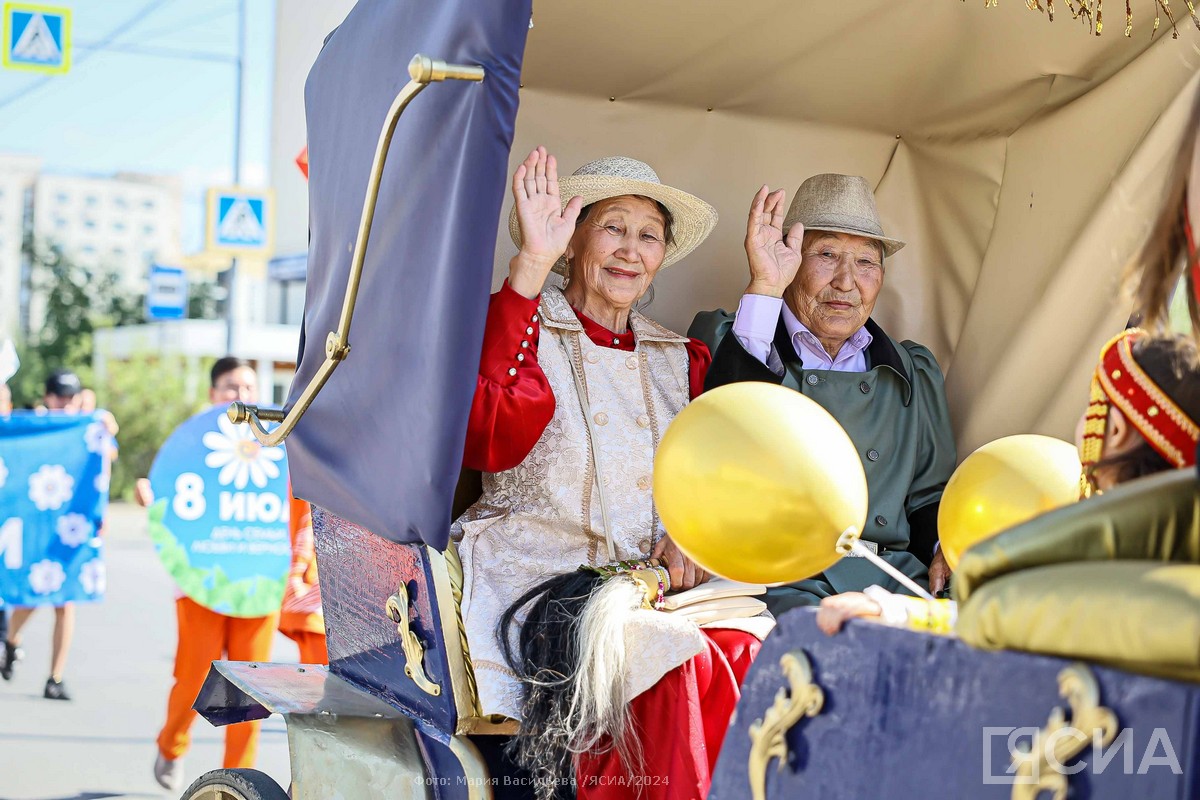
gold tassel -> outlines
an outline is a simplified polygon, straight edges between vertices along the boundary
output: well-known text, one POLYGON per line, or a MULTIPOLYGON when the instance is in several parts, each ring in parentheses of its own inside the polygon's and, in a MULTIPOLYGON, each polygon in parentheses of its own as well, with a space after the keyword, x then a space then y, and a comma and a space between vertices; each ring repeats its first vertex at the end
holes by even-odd
MULTIPOLYGON (((1175 23, 1174 17, 1169 5, 1169 0, 1157 0, 1158 6, 1166 15, 1168 20, 1172 26, 1172 38, 1179 39, 1179 33, 1175 23)), ((1154 31, 1158 30, 1160 19, 1156 10, 1156 17, 1154 31)))
POLYGON ((1102 386, 1097 372, 1093 376, 1090 389, 1089 404, 1086 412, 1081 451, 1082 474, 1080 480, 1080 498, 1090 497, 1095 490, 1092 473, 1094 467, 1103 458, 1103 449, 1107 427, 1109 407, 1109 399, 1102 386))
MULTIPOLYGON (((1072 19, 1081 21, 1089 32, 1097 36, 1102 35, 1104 26, 1103 11, 1103 0, 1063 0, 1072 19)), ((1170 0, 1152 0, 1155 8, 1155 14, 1152 30, 1152 37, 1157 33, 1161 24, 1161 18, 1165 14, 1172 27, 1172 38, 1179 39, 1179 33, 1176 19, 1170 7, 1170 0)), ((1026 5, 1029 10, 1044 13, 1052 23, 1055 18, 1054 0, 1026 0, 1026 5)), ((1132 37, 1133 24, 1132 0, 1125 0, 1125 23, 1124 36, 1132 37)), ((1184 0, 1193 23, 1200 31, 1200 14, 1196 7, 1196 0, 1184 0)), ((998 7, 999 0, 984 0, 985 8, 998 7)))

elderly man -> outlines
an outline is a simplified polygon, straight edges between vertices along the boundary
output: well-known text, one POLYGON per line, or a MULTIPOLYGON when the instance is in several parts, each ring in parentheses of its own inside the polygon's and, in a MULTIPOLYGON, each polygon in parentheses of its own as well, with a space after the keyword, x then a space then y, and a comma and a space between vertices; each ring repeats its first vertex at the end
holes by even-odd
MULTIPOLYGON (((919 344, 891 339, 870 317, 884 280, 886 260, 905 244, 884 235, 869 186, 862 177, 822 173, 803 182, 785 218, 785 192, 760 189, 750 210, 745 243, 751 279, 734 317, 723 311, 699 313, 688 334, 706 342, 715 354, 704 385, 706 390, 733 382, 755 380, 785 385, 817 401, 844 426, 863 460, 869 489, 869 509, 863 538, 880 556, 919 582, 928 579, 932 591, 942 590, 950 573, 939 553, 935 555, 937 513, 941 494, 956 462, 941 372, 930 350, 919 344)), ((896 592, 905 590, 863 558, 845 558, 821 575, 770 591, 767 602, 776 614, 798 605, 816 605, 824 597, 877 584, 896 592)))

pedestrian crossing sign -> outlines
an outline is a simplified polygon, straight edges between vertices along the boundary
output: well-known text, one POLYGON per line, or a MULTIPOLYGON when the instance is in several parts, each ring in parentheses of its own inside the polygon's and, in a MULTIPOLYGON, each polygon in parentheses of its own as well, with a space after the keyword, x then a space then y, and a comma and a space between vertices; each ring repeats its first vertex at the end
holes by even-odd
POLYGON ((3 39, 2 62, 4 67, 52 74, 62 74, 68 72, 70 65, 71 33, 71 9, 19 3, 6 3, 3 8, 3 20, 2 33, 3 39))
POLYGON ((273 193, 269 190, 253 190, 240 187, 209 188, 207 207, 207 250, 237 256, 268 256, 273 248, 273 193))

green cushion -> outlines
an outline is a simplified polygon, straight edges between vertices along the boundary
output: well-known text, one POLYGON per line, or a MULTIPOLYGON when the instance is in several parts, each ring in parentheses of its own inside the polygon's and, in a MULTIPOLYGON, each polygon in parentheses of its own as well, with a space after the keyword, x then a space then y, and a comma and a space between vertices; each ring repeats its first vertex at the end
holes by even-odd
POLYGON ((976 590, 1004 575, 1045 565, 1085 561, 1135 560, 1200 564, 1200 484, 1193 469, 1180 469, 1133 481, 1100 495, 1050 512, 1001 533, 974 546, 963 554, 954 577, 954 595, 961 602, 968 602, 976 590))
POLYGON ((1200 681, 1200 565, 1118 560, 1065 563, 1026 569, 987 581, 960 604, 956 632, 968 644, 985 649, 1012 649, 1103 663, 1128 671, 1176 679, 1200 681))

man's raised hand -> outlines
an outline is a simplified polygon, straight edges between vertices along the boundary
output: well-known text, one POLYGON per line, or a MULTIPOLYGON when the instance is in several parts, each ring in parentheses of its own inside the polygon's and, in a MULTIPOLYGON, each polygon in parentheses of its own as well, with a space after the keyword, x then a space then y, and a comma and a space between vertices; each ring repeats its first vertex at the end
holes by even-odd
POLYGON ((556 159, 540 145, 518 167, 513 176, 512 190, 522 237, 521 251, 510 263, 509 286, 530 300, 538 296, 551 269, 565 251, 575 230, 575 225, 583 203, 581 197, 573 197, 563 209, 560 200, 556 159))
POLYGON ((771 192, 765 184, 755 196, 749 212, 745 242, 751 277, 746 293, 780 297, 794 278, 802 261, 803 224, 795 223, 787 232, 786 238, 782 228, 786 206, 786 193, 783 189, 771 192))

